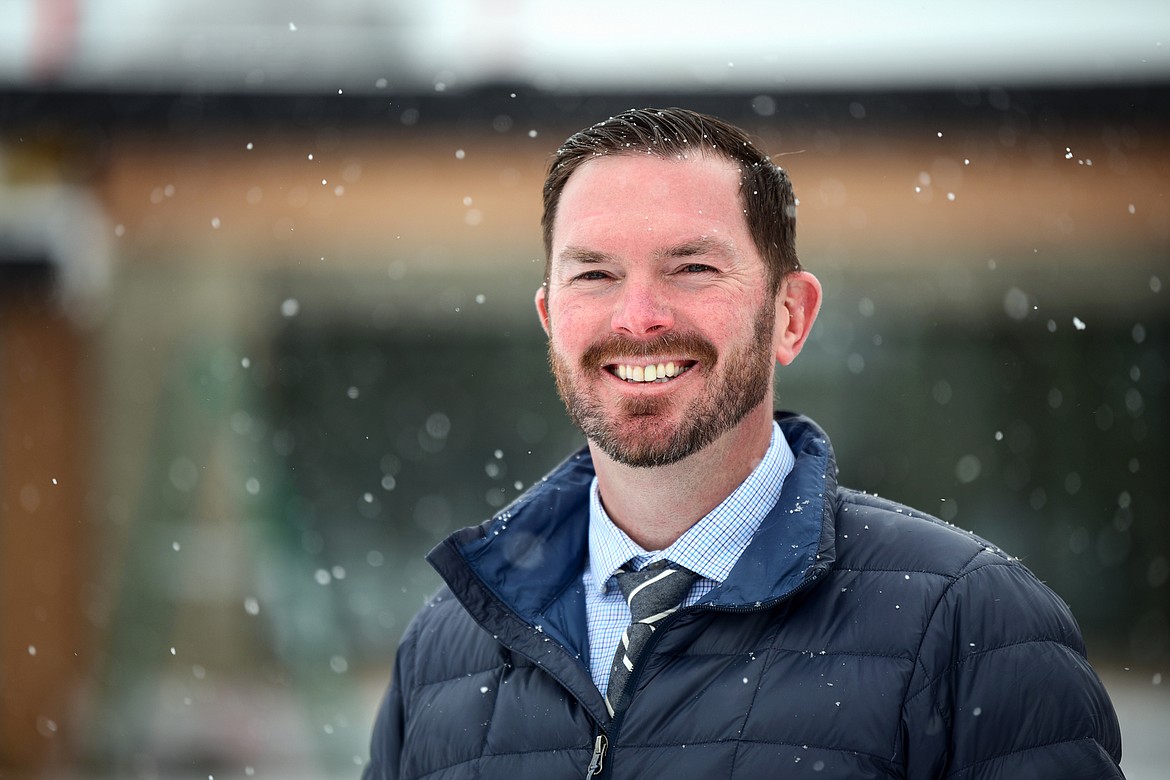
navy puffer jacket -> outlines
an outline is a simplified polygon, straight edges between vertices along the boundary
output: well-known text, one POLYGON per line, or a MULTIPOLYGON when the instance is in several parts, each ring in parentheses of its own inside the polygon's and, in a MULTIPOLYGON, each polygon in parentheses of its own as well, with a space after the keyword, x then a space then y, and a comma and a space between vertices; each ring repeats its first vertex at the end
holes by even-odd
POLYGON ((824 432, 806 418, 781 413, 777 418, 798 459, 777 503, 725 583, 660 628, 632 674, 636 692, 628 710, 611 720, 588 671, 588 644, 581 576, 587 552, 588 489, 593 473, 588 453, 577 453, 510 507, 482 525, 456 532, 428 557, 448 584, 415 618, 399 646, 393 680, 377 716, 365 778, 584 778, 729 778, 914 778, 1098 780, 1121 777, 1119 728, 1107 694, 1085 658, 1082 639, 1067 606, 1020 563, 976 536, 892 502, 837 487, 833 453, 824 432))

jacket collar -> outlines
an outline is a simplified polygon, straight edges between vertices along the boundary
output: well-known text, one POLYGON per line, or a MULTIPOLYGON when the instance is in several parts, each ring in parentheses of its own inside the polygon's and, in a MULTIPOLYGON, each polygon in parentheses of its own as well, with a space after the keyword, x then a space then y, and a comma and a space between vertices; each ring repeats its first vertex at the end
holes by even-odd
MULTIPOLYGON (((501 608, 511 612, 529 626, 542 626, 572 592, 579 592, 587 552, 588 491, 594 472, 587 448, 576 452, 514 502, 486 522, 454 533, 427 556, 456 596, 485 629, 501 608)), ((780 411, 775 416, 796 457, 795 467, 785 482, 780 498, 723 584, 709 593, 698 605, 720 608, 753 607, 784 598, 807 580, 830 568, 835 558, 833 539, 837 468, 827 435, 809 418, 780 411)), ((573 626, 553 623, 548 626, 559 639, 577 633, 573 626)))

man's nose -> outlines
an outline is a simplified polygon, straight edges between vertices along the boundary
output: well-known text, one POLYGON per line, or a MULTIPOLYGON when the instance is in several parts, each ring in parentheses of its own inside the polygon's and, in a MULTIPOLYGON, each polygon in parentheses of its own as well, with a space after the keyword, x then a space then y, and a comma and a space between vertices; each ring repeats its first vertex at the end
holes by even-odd
POLYGON ((671 329, 674 324, 673 310, 662 290, 652 282, 638 280, 627 278, 624 282, 614 310, 611 323, 613 330, 623 332, 636 337, 652 335, 671 329))

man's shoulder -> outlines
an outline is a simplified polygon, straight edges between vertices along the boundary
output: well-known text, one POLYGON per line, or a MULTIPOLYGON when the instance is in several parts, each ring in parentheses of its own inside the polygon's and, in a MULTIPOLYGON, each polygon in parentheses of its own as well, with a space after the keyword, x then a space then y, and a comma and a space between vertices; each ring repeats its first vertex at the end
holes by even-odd
POLYGON ((834 565, 838 577, 867 582, 866 588, 896 592, 900 599, 912 593, 921 599, 923 630, 932 624, 937 634, 933 645, 943 653, 945 665, 955 636, 962 635, 961 647, 983 648, 1037 641, 1055 641, 1083 655, 1083 641, 1067 605, 1019 560, 982 537, 910 507, 880 497, 850 490, 839 490, 836 514, 836 559, 834 565))
POLYGON ((463 606, 453 594, 448 586, 443 585, 431 596, 427 599, 409 623, 404 636, 404 641, 408 638, 415 642, 426 637, 477 628, 463 606))
POLYGON ((984 565, 1019 565, 1017 560, 983 537, 914 508, 879 496, 841 487, 838 491, 835 523, 838 567, 928 573, 954 579, 984 565))
POLYGON ((495 655, 496 651, 483 629, 471 617, 447 586, 443 586, 427 600, 408 625, 400 643, 398 652, 411 679, 416 684, 445 679, 461 674, 465 669, 489 663, 486 659, 495 655))

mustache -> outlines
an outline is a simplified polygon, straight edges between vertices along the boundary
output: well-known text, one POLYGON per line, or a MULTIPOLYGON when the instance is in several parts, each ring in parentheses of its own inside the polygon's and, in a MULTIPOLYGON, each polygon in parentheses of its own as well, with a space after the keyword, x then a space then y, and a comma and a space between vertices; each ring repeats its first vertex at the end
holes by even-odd
POLYGON ((615 333, 602 340, 591 345, 583 352, 580 360, 582 367, 589 369, 614 362, 619 358, 648 358, 673 353, 689 359, 694 359, 707 366, 714 364, 719 354, 712 342, 697 333, 689 332, 669 332, 648 340, 637 340, 615 333))

